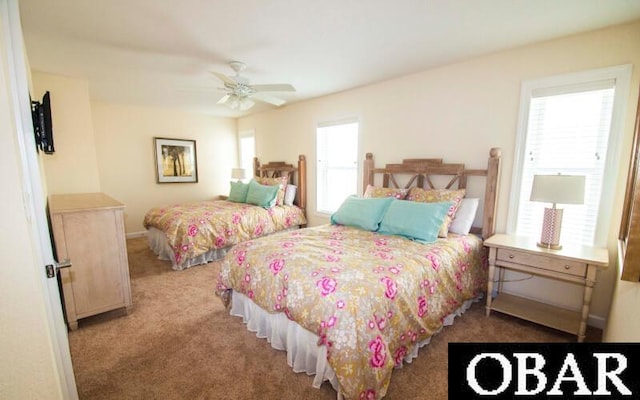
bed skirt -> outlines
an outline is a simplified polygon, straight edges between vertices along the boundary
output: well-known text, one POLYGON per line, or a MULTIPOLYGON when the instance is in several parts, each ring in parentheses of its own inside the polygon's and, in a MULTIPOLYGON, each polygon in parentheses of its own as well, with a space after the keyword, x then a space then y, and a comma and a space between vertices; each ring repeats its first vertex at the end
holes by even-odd
MULTIPOLYGON (((232 292, 232 297, 230 315, 242 317, 248 331, 255 332, 257 337, 267 340, 274 349, 286 351, 288 365, 297 373, 304 372, 308 375, 315 375, 312 386, 319 389, 323 382, 328 381, 336 391, 339 399, 341 397, 338 379, 332 368, 326 360, 326 346, 318 346, 318 336, 303 328, 295 322, 290 320, 282 313, 272 314, 265 311, 255 304, 252 300, 240 293, 232 292)), ((464 302, 457 310, 445 317, 443 327, 453 324, 455 317, 460 316, 475 302, 481 299, 482 295, 464 302)), ((410 364, 418 355, 419 349, 430 342, 432 336, 420 342, 405 356, 404 361, 410 364)), ((441 331, 441 327, 434 335, 441 331)))
POLYGON ((172 269, 177 270, 182 270, 197 265, 205 264, 214 261, 218 260, 224 257, 231 246, 219 249, 212 249, 201 255, 190 259, 184 260, 181 265, 177 265, 175 262, 173 251, 167 242, 165 234, 158 229, 152 227, 147 230, 147 236, 150 249, 162 260, 169 260, 172 264, 172 269))

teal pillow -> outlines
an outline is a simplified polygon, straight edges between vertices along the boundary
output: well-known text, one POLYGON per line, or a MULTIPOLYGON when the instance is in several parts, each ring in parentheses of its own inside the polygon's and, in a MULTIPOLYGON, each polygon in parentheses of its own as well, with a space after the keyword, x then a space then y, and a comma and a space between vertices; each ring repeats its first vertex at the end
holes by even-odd
POLYGON ((395 199, 391 197, 387 198, 363 198, 353 195, 344 200, 340 207, 331 217, 331 223, 356 227, 370 231, 377 231, 385 212, 389 206, 395 199))
POLYGON ((230 192, 228 198, 229 201, 242 203, 246 202, 249 186, 249 185, 242 182, 234 182, 230 182, 231 186, 230 192))
POLYGON ((276 202, 277 193, 280 187, 277 185, 272 186, 262 185, 253 180, 252 179, 248 185, 248 190, 246 199, 246 203, 253 204, 266 208, 270 208, 274 206, 276 202))
POLYGON ((451 202, 442 202, 428 203, 400 200, 392 202, 387 210, 381 222, 378 232, 383 234, 400 235, 420 242, 427 243, 435 242, 441 227, 449 209, 453 203, 451 202))

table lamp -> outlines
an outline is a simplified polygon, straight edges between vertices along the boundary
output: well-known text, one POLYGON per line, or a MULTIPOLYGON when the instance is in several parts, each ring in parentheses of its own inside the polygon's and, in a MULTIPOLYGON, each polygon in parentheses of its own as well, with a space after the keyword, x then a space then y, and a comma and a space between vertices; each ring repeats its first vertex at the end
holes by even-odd
POLYGON ((246 178, 246 170, 243 168, 232 168, 232 172, 231 175, 232 179, 237 179, 238 181, 239 182, 244 179, 246 178))
POLYGON ((552 203, 552 208, 546 207, 544 211, 544 216, 540 242, 536 244, 540 247, 551 249, 561 249, 560 238, 563 209, 557 208, 556 204, 584 204, 585 180, 585 176, 571 175, 534 175, 530 201, 552 203))

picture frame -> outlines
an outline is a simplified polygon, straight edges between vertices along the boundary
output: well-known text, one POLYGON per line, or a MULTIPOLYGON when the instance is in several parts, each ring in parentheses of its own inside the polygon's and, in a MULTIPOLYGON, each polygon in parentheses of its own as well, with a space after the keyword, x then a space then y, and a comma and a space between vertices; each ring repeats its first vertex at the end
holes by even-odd
POLYGON ((154 137, 154 141, 156 172, 156 177, 157 183, 198 183, 196 144, 196 140, 176 139, 154 137))

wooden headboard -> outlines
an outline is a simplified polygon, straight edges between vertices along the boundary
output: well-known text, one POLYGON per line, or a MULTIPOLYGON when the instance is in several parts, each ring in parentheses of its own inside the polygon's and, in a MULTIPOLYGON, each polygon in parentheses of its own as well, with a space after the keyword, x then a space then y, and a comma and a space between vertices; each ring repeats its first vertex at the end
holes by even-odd
POLYGON ((254 176, 259 177, 280 177, 286 174, 289 178, 289 183, 297 186, 297 191, 294 203, 304 211, 306 216, 307 187, 306 164, 306 157, 303 155, 299 155, 297 166, 280 161, 266 163, 261 165, 257 157, 254 157, 253 167, 254 171, 254 176))
POLYGON ((374 185, 376 174, 382 174, 382 186, 389 188, 401 188, 398 183, 401 175, 403 181, 408 179, 408 183, 404 184, 402 188, 420 187, 426 189, 466 189, 468 177, 486 177, 484 197, 483 220, 481 228, 477 227, 472 228, 472 232, 481 234, 482 238, 487 238, 495 233, 495 218, 497 203, 498 183, 500 172, 501 148, 492 148, 489 153, 487 169, 466 169, 464 164, 444 163, 441 158, 418 159, 405 159, 399 164, 388 164, 383 168, 375 168, 372 154, 367 152, 363 168, 363 190, 366 190, 367 185, 374 185), (449 181, 442 187, 436 187, 433 183, 436 177, 445 177, 449 181))

